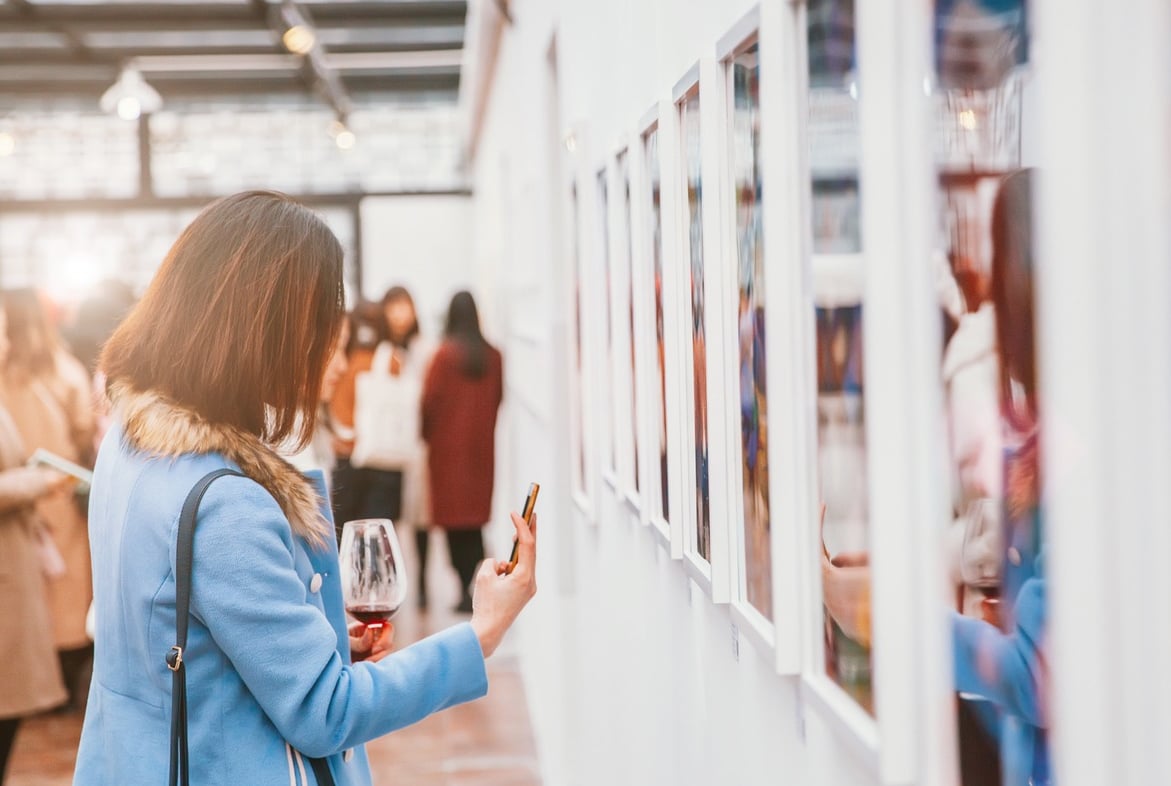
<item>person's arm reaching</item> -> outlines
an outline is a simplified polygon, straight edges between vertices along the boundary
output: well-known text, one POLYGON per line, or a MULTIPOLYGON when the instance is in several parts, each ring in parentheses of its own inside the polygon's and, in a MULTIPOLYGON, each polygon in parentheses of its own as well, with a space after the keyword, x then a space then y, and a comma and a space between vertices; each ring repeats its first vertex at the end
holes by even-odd
POLYGON ((311 757, 331 755, 416 722, 434 712, 484 695, 488 689, 484 658, 491 653, 522 605, 515 594, 525 588, 524 582, 491 577, 498 586, 482 587, 477 579, 478 602, 502 606, 493 613, 473 615, 473 622, 453 627, 374 663, 344 664, 337 652, 337 635, 325 616, 307 600, 308 590, 294 568, 292 532, 277 504, 260 486, 247 479, 226 478, 212 486, 202 504, 195 537, 193 614, 203 622, 264 710, 290 744, 311 757))
POLYGON ((1035 726, 1044 727, 1046 723, 1041 693, 1048 677, 1043 653, 1044 641, 1044 583, 1042 579, 1031 579, 1022 586, 1015 608, 1016 627, 1012 634, 1006 634, 988 623, 952 613, 952 622, 956 688, 960 692, 976 694, 993 701, 1003 709, 1035 726))

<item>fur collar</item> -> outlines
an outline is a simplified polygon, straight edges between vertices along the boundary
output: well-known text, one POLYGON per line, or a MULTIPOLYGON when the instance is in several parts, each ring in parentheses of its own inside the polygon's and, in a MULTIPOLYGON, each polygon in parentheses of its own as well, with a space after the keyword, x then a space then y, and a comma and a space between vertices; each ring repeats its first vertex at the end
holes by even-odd
POLYGON ((217 453, 236 463, 244 474, 259 484, 271 494, 287 517, 294 533, 316 547, 323 547, 331 534, 329 525, 320 513, 322 501, 307 479, 272 448, 256 436, 233 427, 209 422, 197 413, 178 404, 155 391, 141 392, 117 384, 110 387, 109 397, 123 426, 127 442, 134 449, 157 456, 174 458, 187 453, 203 454, 217 453))

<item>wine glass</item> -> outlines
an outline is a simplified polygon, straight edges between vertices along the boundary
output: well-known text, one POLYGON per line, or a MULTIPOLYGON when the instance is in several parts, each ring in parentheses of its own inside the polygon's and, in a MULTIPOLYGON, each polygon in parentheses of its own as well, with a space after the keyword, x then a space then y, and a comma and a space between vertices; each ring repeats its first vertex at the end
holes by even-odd
POLYGON ((971 587, 981 589, 986 596, 997 596, 1002 576, 1003 536, 1001 521, 1000 501, 994 498, 982 497, 970 501, 965 512, 965 528, 961 559, 961 575, 965 584, 971 587))
POLYGON ((369 628, 379 629, 385 625, 401 607, 406 598, 408 582, 401 550, 392 522, 388 519, 364 519, 344 523, 339 554, 341 584, 346 611, 369 628))

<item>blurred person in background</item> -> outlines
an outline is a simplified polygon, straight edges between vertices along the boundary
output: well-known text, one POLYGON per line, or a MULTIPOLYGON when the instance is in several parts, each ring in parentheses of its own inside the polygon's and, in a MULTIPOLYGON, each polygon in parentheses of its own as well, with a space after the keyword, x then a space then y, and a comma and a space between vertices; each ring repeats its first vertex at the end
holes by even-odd
POLYGON ((109 425, 109 403, 105 395, 105 375, 97 368, 98 358, 102 347, 136 302, 134 291, 128 283, 114 279, 107 279, 99 284, 95 290, 80 303, 72 319, 61 332, 71 351, 92 376, 92 397, 95 422, 92 451, 94 456, 109 425))
POLYGON ((103 345, 133 306, 136 300, 132 286, 122 281, 111 278, 100 283, 93 292, 81 301, 73 317, 62 331, 63 336, 74 356, 92 373, 96 372, 98 358, 103 345))
POLYGON ((459 292, 451 300, 443 342, 438 349, 425 379, 422 406, 423 435, 428 445, 428 455, 432 522, 445 529, 451 561, 459 576, 462 594, 457 612, 471 613, 471 585, 477 565, 485 558, 482 528, 490 518, 494 475, 496 420, 503 396, 503 366, 501 353, 487 343, 482 333, 475 301, 469 292, 459 292))
POLYGON ((412 446, 405 458, 387 463, 362 459, 363 441, 376 442, 379 435, 371 432, 385 424, 417 421, 423 379, 432 354, 432 345, 421 336, 416 306, 410 292, 402 286, 393 286, 383 296, 378 312, 366 311, 359 315, 354 337, 358 341, 349 354, 348 369, 338 382, 330 407, 337 432, 343 436, 336 444, 338 458, 334 476, 335 496, 335 519, 339 527, 347 520, 367 518, 390 518, 398 525, 414 527, 416 548, 419 556, 417 603, 421 608, 426 606, 425 568, 428 542, 424 445, 418 434, 417 423, 413 427, 412 446), (396 409, 379 412, 373 422, 359 423, 358 410, 371 402, 362 402, 359 379, 372 371, 376 359, 387 364, 380 371, 389 373, 405 392, 396 409))
POLYGON ((310 440, 300 450, 294 440, 286 441, 281 447, 280 451, 294 467, 304 472, 320 470, 328 481, 336 462, 335 445, 339 439, 332 426, 329 403, 332 399, 338 384, 348 370, 347 349, 351 333, 349 316, 345 314, 339 323, 338 337, 328 362, 322 382, 316 427, 310 440))
MULTIPOLYGON (((63 348, 37 292, 29 289, 5 290, 0 297, 7 316, 7 339, 10 346, 0 387, 0 399, 14 420, 28 450, 44 449, 78 465, 92 466, 94 418, 90 376, 80 362, 63 348)), ((71 708, 81 709, 87 694, 88 671, 92 647, 84 624, 92 594, 86 515, 78 499, 68 492, 41 497, 36 509, 64 563, 64 571, 49 581, 50 613, 71 708)))
MULTIPOLYGON (((4 595, 3 612, 0 616, 0 785, 4 782, 9 755, 21 720, 36 713, 59 706, 68 698, 59 667, 47 594, 47 572, 60 570, 56 557, 36 510, 37 502, 48 498, 67 495, 71 480, 56 471, 40 467, 25 467, 28 453, 10 413, 0 405, 0 573, 4 595)), ((9 350, 5 312, 0 305, 0 363, 6 363, 9 350)))

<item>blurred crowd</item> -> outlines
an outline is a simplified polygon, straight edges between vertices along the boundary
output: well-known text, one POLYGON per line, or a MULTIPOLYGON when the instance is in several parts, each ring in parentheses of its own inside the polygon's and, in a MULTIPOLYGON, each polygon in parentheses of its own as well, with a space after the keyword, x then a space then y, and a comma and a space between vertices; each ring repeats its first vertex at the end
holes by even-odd
MULTIPOLYGON (((6 612, 0 616, 0 784, 22 718, 44 712, 83 713, 92 671, 92 621, 87 625, 92 596, 87 484, 33 456, 49 455, 92 470, 110 417, 99 360, 102 346, 136 302, 132 288, 114 281, 103 283, 81 303, 66 308, 32 288, 0 291, 0 585, 6 589, 6 612)), ((393 519, 401 540, 413 540, 418 558, 416 603, 427 608, 426 566, 431 529, 442 529, 462 593, 457 612, 471 613, 471 587, 476 567, 485 556, 482 529, 489 517, 494 476, 494 427, 503 392, 502 356, 484 339, 474 298, 464 291, 452 298, 442 336, 424 336, 411 292, 393 286, 380 301, 362 301, 347 315, 322 385, 318 429, 306 444, 281 445, 281 451, 297 469, 325 472, 336 524, 363 518, 393 519), (431 478, 441 479, 443 493, 432 493, 431 478)))

